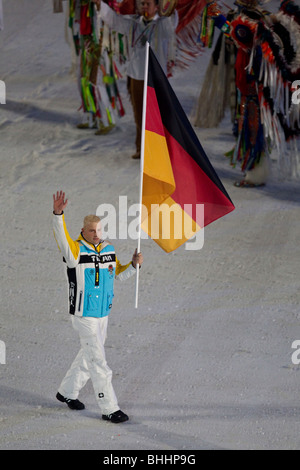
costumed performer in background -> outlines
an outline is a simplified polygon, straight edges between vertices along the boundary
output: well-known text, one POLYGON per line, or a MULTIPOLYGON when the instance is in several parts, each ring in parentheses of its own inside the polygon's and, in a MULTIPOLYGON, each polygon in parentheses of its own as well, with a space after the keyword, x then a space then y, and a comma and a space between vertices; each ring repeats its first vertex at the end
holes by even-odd
POLYGON ((235 166, 239 161, 245 176, 242 180, 235 183, 236 186, 249 187, 264 185, 268 177, 268 150, 264 137, 264 131, 260 116, 260 109, 258 95, 258 82, 261 60, 261 53, 259 45, 255 50, 251 69, 247 68, 253 48, 253 33, 251 27, 259 21, 268 21, 268 14, 258 7, 258 0, 238 0, 234 3, 238 6, 238 12, 234 14, 231 22, 225 19, 219 10, 216 2, 208 2, 205 18, 201 26, 205 26, 205 33, 200 33, 207 45, 209 41, 205 35, 213 33, 213 27, 217 26, 229 37, 233 40, 236 46, 235 69, 235 83, 237 91, 238 110, 237 115, 237 142, 230 155, 232 165, 235 166))
MULTIPOLYGON (((269 172, 269 162, 268 157, 272 147, 277 146, 280 172, 284 169, 288 172, 287 166, 295 174, 295 162, 297 154, 297 149, 292 157, 293 161, 290 165, 285 146, 286 134, 283 126, 290 126, 289 111, 291 100, 291 86, 298 65, 288 63, 285 51, 286 45, 283 34, 274 28, 274 16, 260 8, 257 0, 235 0, 239 11, 230 22, 219 11, 216 2, 209 2, 205 12, 205 31, 213 31, 214 26, 218 27, 233 40, 237 48, 235 67, 235 75, 238 104, 238 125, 237 142, 230 155, 232 166, 239 162, 246 177, 234 184, 240 187, 254 187, 264 185, 267 180, 269 172), (213 27, 209 28, 206 22, 213 21, 213 27)), ((293 36, 297 37, 298 32, 294 29, 293 36)), ((297 55, 295 47, 293 52, 297 55)), ((288 2, 290 6, 294 2, 288 2)))
POLYGON ((136 150, 132 157, 139 160, 141 149, 141 137, 143 96, 145 65, 145 46, 147 41, 149 42, 166 75, 170 75, 170 68, 174 65, 175 55, 175 31, 177 24, 177 16, 175 13, 170 16, 163 17, 158 14, 158 0, 142 0, 140 6, 138 15, 119 15, 105 3, 100 0, 92 0, 97 6, 100 18, 114 30, 127 36, 129 48, 127 70, 127 76, 130 77, 130 96, 133 109, 136 127, 136 150))
POLYGON ((78 84, 81 98, 82 120, 77 127, 81 129, 97 129, 96 134, 99 135, 109 133, 115 126, 117 116, 121 117, 125 114, 117 84, 118 74, 113 60, 111 51, 108 49, 109 41, 104 45, 103 41, 104 33, 104 26, 98 23, 94 2, 90 0, 70 0, 69 21, 69 25, 72 30, 76 53, 79 59, 78 70, 78 84))

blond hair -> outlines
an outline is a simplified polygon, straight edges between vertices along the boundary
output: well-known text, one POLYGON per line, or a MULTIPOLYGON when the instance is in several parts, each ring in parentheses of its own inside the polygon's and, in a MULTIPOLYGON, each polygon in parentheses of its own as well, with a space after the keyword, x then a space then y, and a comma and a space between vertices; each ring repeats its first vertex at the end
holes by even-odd
POLYGON ((88 215, 84 217, 83 226, 85 227, 92 223, 97 223, 101 221, 101 220, 98 216, 91 214, 93 215, 88 215))

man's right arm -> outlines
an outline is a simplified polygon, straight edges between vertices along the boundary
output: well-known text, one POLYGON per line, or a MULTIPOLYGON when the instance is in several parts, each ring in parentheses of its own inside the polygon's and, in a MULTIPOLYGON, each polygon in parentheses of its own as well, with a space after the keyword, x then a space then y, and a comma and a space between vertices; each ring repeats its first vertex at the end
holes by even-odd
POLYGON ((62 254, 66 261, 68 267, 72 268, 78 264, 79 258, 79 254, 80 250, 78 242, 74 241, 70 236, 67 230, 64 217, 64 214, 58 215, 53 214, 53 229, 55 238, 59 248, 62 254))
POLYGON ((72 240, 67 230, 64 217, 64 212, 63 212, 67 205, 69 199, 65 199, 65 193, 62 191, 57 191, 57 193, 53 195, 53 229, 55 238, 59 248, 63 255, 66 261, 68 267, 74 267, 78 264, 79 258, 79 251, 80 251, 78 242, 72 240))

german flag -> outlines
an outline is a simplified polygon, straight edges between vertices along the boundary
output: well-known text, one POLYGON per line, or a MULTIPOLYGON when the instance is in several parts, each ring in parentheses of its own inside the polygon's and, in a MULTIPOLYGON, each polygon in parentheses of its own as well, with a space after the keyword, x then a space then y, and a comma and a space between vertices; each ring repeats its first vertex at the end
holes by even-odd
POLYGON ((231 200, 204 151, 193 129, 152 50, 148 44, 149 54, 147 82, 145 86, 144 135, 142 206, 141 227, 159 246, 167 252, 172 252, 192 237, 198 230, 235 209, 231 200))

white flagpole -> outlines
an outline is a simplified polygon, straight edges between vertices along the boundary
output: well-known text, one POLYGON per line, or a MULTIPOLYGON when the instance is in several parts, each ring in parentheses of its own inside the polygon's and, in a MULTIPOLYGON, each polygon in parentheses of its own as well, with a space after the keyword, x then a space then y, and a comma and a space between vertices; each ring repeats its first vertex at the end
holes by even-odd
MULTIPOLYGON (((140 209, 139 220, 139 231, 137 251, 138 253, 140 252, 141 236, 141 228, 142 206, 142 201, 143 179, 144 158, 145 138, 145 132, 146 110, 147 95, 148 75, 149 49, 149 44, 148 40, 146 44, 145 61, 144 88, 143 93, 143 105, 142 122, 141 145, 140 175, 140 186, 139 191, 140 189, 139 200, 140 209)), ((135 302, 135 309, 138 305, 138 297, 139 275, 139 264, 137 264, 136 269, 136 279, 135 302)))

